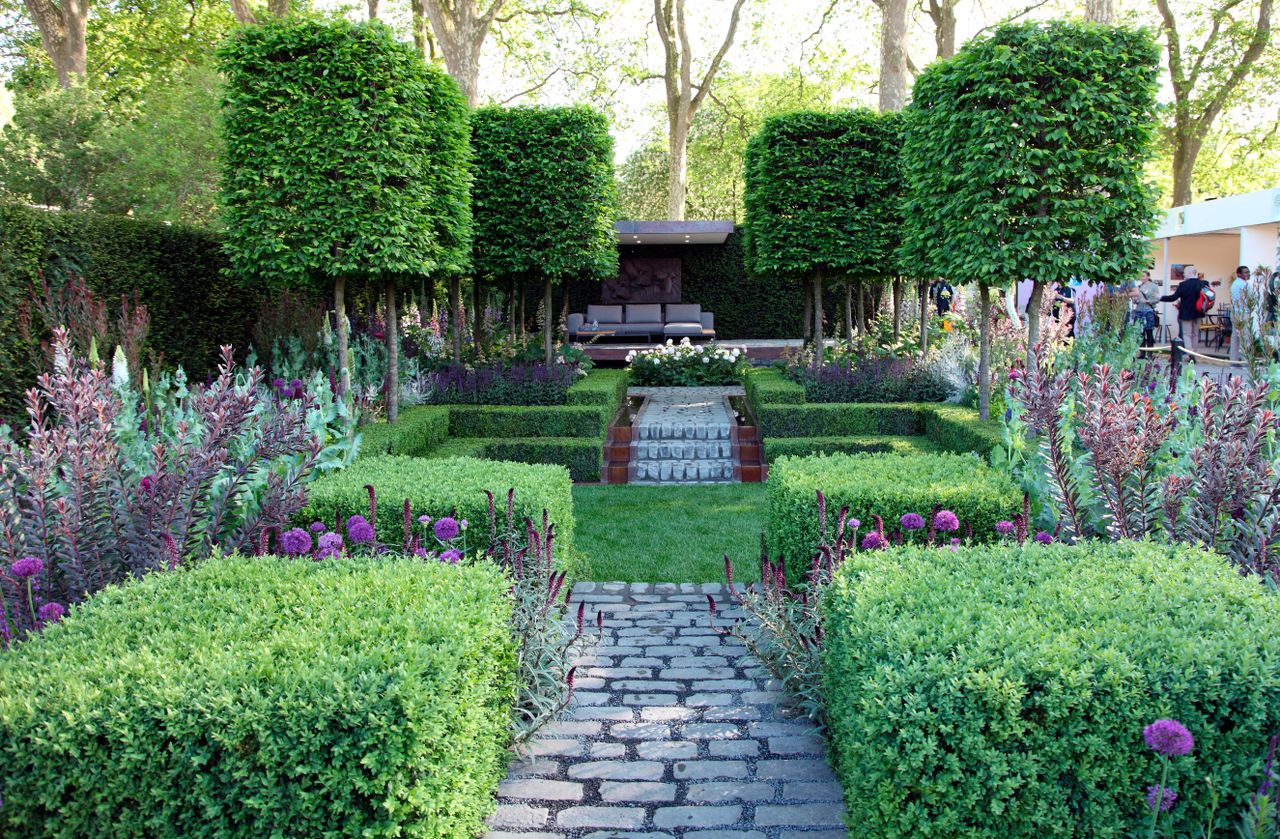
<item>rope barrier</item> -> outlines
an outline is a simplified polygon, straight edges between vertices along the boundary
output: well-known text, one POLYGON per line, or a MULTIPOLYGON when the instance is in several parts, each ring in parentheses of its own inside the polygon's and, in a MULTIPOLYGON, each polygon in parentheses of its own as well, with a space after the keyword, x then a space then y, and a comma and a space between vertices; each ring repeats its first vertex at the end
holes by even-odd
MULTIPOLYGON (((1249 362, 1241 360, 1235 360, 1202 354, 1183 347, 1180 351, 1183 355, 1220 365, 1247 367, 1249 362)), ((1170 353, 1173 349, 1172 344, 1160 347, 1138 347, 1138 352, 1163 353, 1170 353)))

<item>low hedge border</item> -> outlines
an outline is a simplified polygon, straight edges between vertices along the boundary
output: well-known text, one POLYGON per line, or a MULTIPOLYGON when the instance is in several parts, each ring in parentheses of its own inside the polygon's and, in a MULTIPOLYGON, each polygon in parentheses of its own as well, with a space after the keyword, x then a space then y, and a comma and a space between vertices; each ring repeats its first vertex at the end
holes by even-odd
POLYGON ((484 491, 491 491, 502 505, 508 490, 514 487, 517 517, 540 520, 544 508, 557 529, 557 554, 575 579, 587 577, 587 562, 573 551, 574 525, 571 478, 568 469, 559 465, 521 463, 461 457, 425 458, 386 455, 363 458, 340 472, 324 475, 310 484, 308 504, 294 519, 302 527, 317 519, 328 523, 368 510, 367 485, 375 486, 380 509, 375 526, 378 539, 396 547, 404 542, 401 509, 404 499, 409 498, 413 515, 439 516, 451 513, 479 528, 487 527, 488 506, 484 491))
POLYGON ((403 409, 394 425, 383 422, 370 423, 360 428, 361 441, 358 458, 389 454, 398 455, 425 456, 449 437, 449 408, 441 406, 416 406, 403 409))
POLYGON ((529 437, 573 437, 604 438, 612 412, 598 405, 580 406, 481 406, 460 405, 449 406, 450 434, 455 437, 516 438, 529 437))
POLYGON ((916 436, 924 433, 923 406, 915 404, 876 404, 827 403, 823 404, 766 404, 756 412, 761 434, 766 440, 770 437, 837 437, 857 435, 883 435, 916 436))
POLYGON ((629 380, 628 372, 624 369, 592 369, 587 376, 569 388, 567 396, 567 404, 571 406, 594 405, 609 409, 612 414, 625 399, 629 380))
POLYGON ((786 377, 783 372, 774 367, 752 368, 745 379, 744 385, 747 399, 753 410, 757 411, 766 404, 803 404, 806 400, 804 387, 786 377))
POLYGON ((890 452, 904 454, 935 452, 943 449, 934 441, 924 436, 863 435, 842 437, 785 437, 765 438, 763 446, 765 463, 770 463, 784 456, 804 456, 816 454, 852 453, 886 453, 890 452))
POLYGON ((1211 788, 1223 796, 1217 812, 1236 820, 1259 785, 1267 739, 1280 729, 1280 610, 1255 577, 1242 577, 1219 555, 1147 542, 1090 542, 1075 546, 1027 544, 939 550, 906 549, 854 554, 838 572, 823 602, 826 637, 824 690, 838 775, 844 787, 849 821, 864 834, 884 837, 959 836, 993 839, 1054 836, 1120 837, 1144 834, 1150 817, 1143 792, 1161 779, 1158 758, 1143 742, 1142 728, 1157 719, 1173 717, 1186 725, 1197 741, 1191 756, 1173 758, 1169 785, 1178 791, 1177 805, 1161 820, 1164 835, 1194 835, 1209 813, 1211 788))
POLYGON ((464 451, 470 456, 488 459, 533 464, 554 464, 566 467, 572 480, 579 482, 599 482, 603 467, 604 438, 554 437, 528 437, 524 438, 460 438, 456 441, 464 445, 456 451, 464 451))
POLYGON ((955 452, 975 451, 987 459, 996 447, 1002 445, 1004 440, 1002 424, 998 420, 981 421, 976 410, 952 404, 927 405, 923 412, 924 434, 943 448, 955 452))
POLYGON ((263 557, 226 557, 103 590, 60 622, 0 657, 0 758, 5 768, 0 830, 6 836, 78 837, 307 836, 349 835, 468 839, 481 834, 507 762, 516 673, 507 578, 493 566, 468 567, 388 556, 315 562, 263 557))
POLYGON ((881 516, 889 530, 897 530, 899 517, 910 512, 927 517, 935 505, 953 511, 978 543, 996 541, 995 522, 1008 519, 1020 509, 1021 494, 1009 476, 985 465, 973 454, 937 453, 903 454, 875 453, 819 455, 807 457, 781 457, 770 465, 767 483, 769 510, 767 532, 770 552, 784 556, 793 575, 806 571, 819 542, 817 490, 826 495, 829 513, 847 505, 851 516, 869 526, 873 515, 881 516))

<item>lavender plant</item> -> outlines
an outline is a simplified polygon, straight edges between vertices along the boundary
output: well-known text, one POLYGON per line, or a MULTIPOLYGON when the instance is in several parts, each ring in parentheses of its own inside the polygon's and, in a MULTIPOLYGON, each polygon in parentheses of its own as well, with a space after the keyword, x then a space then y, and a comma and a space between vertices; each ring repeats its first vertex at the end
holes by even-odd
POLYGON ((478 367, 451 365, 420 373, 408 380, 401 393, 418 404, 562 405, 566 402, 568 390, 585 372, 574 364, 515 361, 482 365, 478 367))
POLYGON ((144 409, 128 386, 113 383, 103 366, 73 358, 66 331, 60 328, 54 333, 55 366, 26 394, 29 423, 20 442, 8 426, 0 426, 0 553, 10 573, 0 575, 0 595, 10 635, 20 635, 42 625, 26 613, 51 602, 67 607, 107 585, 209 556, 216 548, 255 551, 268 533, 283 528, 305 500, 303 486, 319 447, 306 428, 304 403, 280 403, 260 398, 261 370, 249 370, 247 384, 238 387, 230 348, 225 346, 219 376, 208 385, 195 387, 164 408, 144 409), (27 557, 39 561, 39 570, 22 576, 13 567, 27 557), (157 410, 173 409, 181 418, 171 423, 156 420, 157 410), (25 597, 31 609, 14 608, 25 597))

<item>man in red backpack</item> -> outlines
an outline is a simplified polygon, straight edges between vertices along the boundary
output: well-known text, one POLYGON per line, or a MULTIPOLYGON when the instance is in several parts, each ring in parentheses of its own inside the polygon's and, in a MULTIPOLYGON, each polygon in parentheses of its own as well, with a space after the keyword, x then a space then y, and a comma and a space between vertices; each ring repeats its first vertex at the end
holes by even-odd
POLYGON ((1200 278, 1194 266, 1187 265, 1185 269, 1184 278, 1170 294, 1160 297, 1160 302, 1177 302, 1178 324, 1178 334, 1187 349, 1199 349, 1199 321, 1213 305, 1212 290, 1207 282, 1200 278), (1202 294, 1207 290, 1209 294, 1202 294))

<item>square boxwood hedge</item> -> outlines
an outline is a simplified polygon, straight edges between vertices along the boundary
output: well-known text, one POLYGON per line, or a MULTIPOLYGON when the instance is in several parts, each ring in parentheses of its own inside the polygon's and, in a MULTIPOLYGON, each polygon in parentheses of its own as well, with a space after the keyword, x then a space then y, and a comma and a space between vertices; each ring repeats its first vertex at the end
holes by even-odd
POLYGON ((857 453, 897 453, 906 454, 939 451, 940 447, 926 436, 857 435, 840 437, 775 437, 765 439, 763 443, 764 460, 770 464, 782 456, 806 456, 814 454, 857 453))
POLYGON ((471 546, 481 544, 487 522, 486 489, 496 495, 500 516, 508 489, 514 488, 517 518, 540 521, 544 508, 556 525, 558 557, 575 578, 585 576, 586 560, 576 558, 573 550, 574 520, 572 502, 572 482, 568 471, 564 466, 483 460, 468 457, 424 458, 385 455, 361 459, 340 472, 324 475, 310 485, 307 506, 294 518, 302 527, 317 519, 328 523, 357 513, 368 514, 367 484, 374 486, 378 500, 378 514, 375 528, 380 541, 397 546, 403 543, 402 504, 408 497, 414 517, 425 514, 435 518, 455 511, 456 517, 468 519, 478 530, 471 546))
POLYGON ((577 406, 486 406, 450 405, 450 434, 456 437, 594 437, 603 440, 612 411, 599 405, 577 406))
POLYGON ((927 517, 936 504, 955 513, 977 542, 995 541, 994 524, 1020 511, 1021 494, 1008 476, 985 465, 974 455, 947 453, 898 454, 873 453, 869 454, 840 454, 779 458, 770 465, 767 483, 769 510, 767 533, 771 553, 784 555, 792 572, 807 569, 820 538, 816 494, 820 489, 827 498, 829 512, 847 505, 851 516, 870 526, 873 514, 881 516, 888 530, 897 530, 899 517, 911 511, 927 517))
POLYGON ((460 567, 393 557, 316 562, 229 556, 105 590, 43 633, 0 658, 0 761, 5 766, 0 832, 7 836, 106 837, 418 836, 427 839, 469 839, 481 832, 506 764, 516 675, 506 578, 492 566, 460 567))
POLYGON ((361 443, 358 457, 363 458, 386 454, 420 456, 426 455, 446 440, 449 433, 449 408, 437 406, 415 406, 402 410, 396 424, 377 422, 360 427, 361 443))
POLYGON ((775 367, 753 368, 746 377, 744 384, 747 398, 754 411, 767 404, 802 404, 806 402, 806 394, 803 386, 787 377, 782 371, 775 367))
POLYGON ((862 435, 892 435, 913 436, 922 434, 924 430, 922 413, 925 406, 914 404, 887 403, 879 404, 839 403, 819 404, 765 404, 756 411, 762 437, 828 437, 862 435))
POLYGON ((599 482, 603 465, 604 438, 546 437, 526 438, 480 438, 482 457, 496 460, 535 464, 556 464, 567 468, 572 480, 580 482, 599 482))
POLYGON ((1217 813, 1236 820, 1259 783, 1267 739, 1280 729, 1280 608, 1254 578, 1241 578, 1223 559, 1209 553, 1142 542, 1096 543, 1077 545, 980 546, 952 551, 911 548, 856 554, 840 569, 824 601, 826 636, 824 693, 830 718, 834 761, 845 790, 849 821, 867 836, 1122 837, 1146 833, 1145 787, 1160 780, 1159 762, 1143 741, 1142 728, 1160 717, 1181 720, 1197 740, 1192 755, 1172 760, 1178 803, 1164 821, 1168 834, 1192 835, 1207 815, 1210 778, 1225 798, 1217 813))
POLYGON ((566 401, 568 405, 596 405, 614 411, 625 398, 629 380, 628 370, 623 369, 608 369, 598 368, 590 371, 588 375, 569 388, 566 401))

